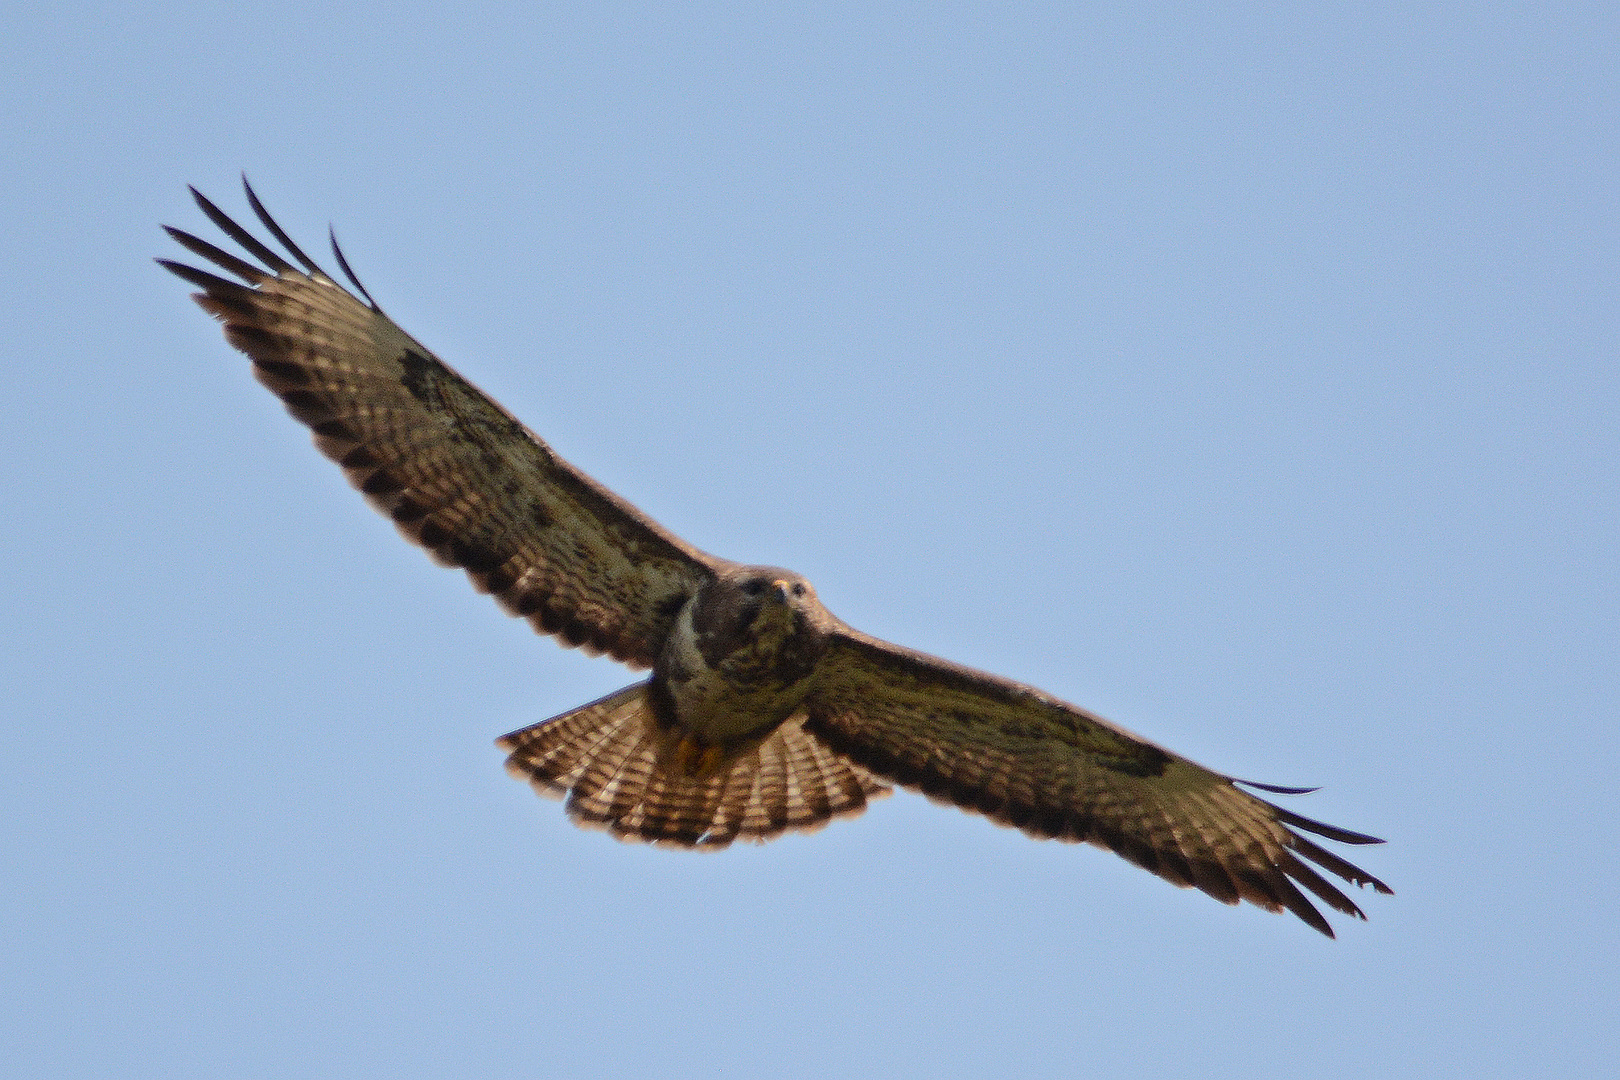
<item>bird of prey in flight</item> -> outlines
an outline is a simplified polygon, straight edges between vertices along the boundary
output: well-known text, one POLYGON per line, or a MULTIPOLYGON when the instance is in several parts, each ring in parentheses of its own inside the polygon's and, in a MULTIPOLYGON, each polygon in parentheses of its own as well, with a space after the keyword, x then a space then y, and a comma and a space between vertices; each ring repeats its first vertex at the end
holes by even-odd
POLYGON ((166 229, 182 246, 237 280, 167 259, 159 263, 200 289, 194 299, 223 324, 226 340, 251 358, 255 374, 313 434, 316 445, 403 534, 546 635, 652 674, 625 689, 499 739, 510 772, 546 794, 563 796, 570 817, 626 838, 695 848, 764 840, 856 813, 897 783, 1039 837, 1092 842, 1182 887, 1195 887, 1221 901, 1289 911, 1329 937, 1333 931, 1305 891, 1340 913, 1366 918, 1353 901, 1313 867, 1385 894, 1389 887, 1303 834, 1356 846, 1380 840, 1298 816, 1245 790, 1301 794, 1216 773, 1043 691, 874 638, 843 623, 820 603, 808 580, 789 570, 735 563, 698 550, 580 471, 386 316, 353 274, 334 240, 333 252, 354 293, 326 274, 273 221, 249 186, 247 202, 292 263, 192 189, 202 212, 255 263, 183 231, 166 229))

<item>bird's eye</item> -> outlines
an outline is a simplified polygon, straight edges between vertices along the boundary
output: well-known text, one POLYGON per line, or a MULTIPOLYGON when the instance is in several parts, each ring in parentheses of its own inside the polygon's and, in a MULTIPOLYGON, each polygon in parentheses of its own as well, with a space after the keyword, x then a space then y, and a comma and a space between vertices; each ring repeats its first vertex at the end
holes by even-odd
POLYGON ((801 597, 805 595, 805 585, 801 582, 795 582, 792 586, 792 594, 797 597, 801 597))

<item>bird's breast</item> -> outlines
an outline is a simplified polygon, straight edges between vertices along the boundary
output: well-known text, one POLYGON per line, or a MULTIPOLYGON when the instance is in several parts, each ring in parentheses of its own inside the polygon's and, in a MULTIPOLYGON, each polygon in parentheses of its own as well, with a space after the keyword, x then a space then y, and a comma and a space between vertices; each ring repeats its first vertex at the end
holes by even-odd
POLYGON ((654 698, 665 723, 710 745, 733 744, 761 737, 793 714, 806 698, 815 664, 816 646, 788 620, 760 618, 745 632, 729 633, 725 651, 714 649, 714 635, 699 633, 694 627, 691 603, 679 616, 653 673, 654 698))

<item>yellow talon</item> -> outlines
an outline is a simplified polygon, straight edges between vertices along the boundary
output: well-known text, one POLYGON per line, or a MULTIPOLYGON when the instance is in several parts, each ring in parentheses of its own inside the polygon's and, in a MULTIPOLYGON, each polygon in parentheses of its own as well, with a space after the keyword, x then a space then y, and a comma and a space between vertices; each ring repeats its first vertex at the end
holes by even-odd
POLYGON ((682 736, 674 746, 668 760, 675 773, 696 779, 701 779, 714 775, 723 767, 729 756, 723 747, 715 745, 705 745, 690 736, 682 736))
POLYGON ((697 764, 697 770, 692 774, 696 777, 708 777, 719 771, 720 767, 724 764, 726 757, 725 751, 719 746, 709 746, 704 748, 697 764))
POLYGON ((674 768, 674 772, 680 775, 692 775, 692 766, 698 749, 694 741, 684 736, 675 744, 671 758, 671 763, 674 768))

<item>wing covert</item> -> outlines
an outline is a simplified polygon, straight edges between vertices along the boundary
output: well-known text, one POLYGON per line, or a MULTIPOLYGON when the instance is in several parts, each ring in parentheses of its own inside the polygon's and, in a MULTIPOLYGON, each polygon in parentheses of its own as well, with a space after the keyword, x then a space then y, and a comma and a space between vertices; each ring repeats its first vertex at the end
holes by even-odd
POLYGON ((228 341, 252 358, 255 374, 313 434, 315 443, 406 537, 426 548, 440 563, 464 568, 480 591, 492 593, 506 610, 570 645, 607 653, 633 666, 651 667, 681 605, 723 563, 678 539, 562 458, 506 411, 398 327, 370 299, 333 243, 340 263, 367 303, 337 284, 287 238, 247 188, 257 216, 305 270, 293 266, 192 189, 204 213, 269 271, 178 229, 167 230, 181 245, 246 283, 240 284, 185 264, 159 259, 160 264, 203 290, 194 299, 223 323, 228 341))

